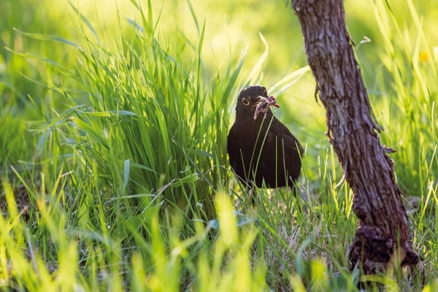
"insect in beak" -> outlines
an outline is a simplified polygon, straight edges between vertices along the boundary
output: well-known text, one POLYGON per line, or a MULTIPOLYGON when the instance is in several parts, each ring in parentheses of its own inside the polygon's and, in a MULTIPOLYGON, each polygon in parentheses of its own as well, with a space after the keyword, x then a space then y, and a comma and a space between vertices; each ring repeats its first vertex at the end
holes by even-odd
POLYGON ((276 102, 276 101, 275 97, 271 96, 267 98, 262 96, 259 96, 259 100, 262 100, 257 104, 254 115, 254 120, 256 120, 260 112, 261 112, 266 114, 270 106, 274 106, 278 108, 279 108, 279 106, 276 102))

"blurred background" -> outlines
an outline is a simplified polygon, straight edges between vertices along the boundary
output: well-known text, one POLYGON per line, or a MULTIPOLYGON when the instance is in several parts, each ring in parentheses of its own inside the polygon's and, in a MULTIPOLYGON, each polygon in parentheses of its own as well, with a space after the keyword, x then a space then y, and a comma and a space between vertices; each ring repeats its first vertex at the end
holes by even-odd
MULTIPOLYGON (((353 193, 342 179, 342 170, 327 137, 324 108, 315 98, 315 83, 307 65, 299 23, 288 2, 281 0, 168 0, 164 1, 108 0, 0 0, 0 218, 0 286, 33 290, 100 290, 167 291, 196 290, 203 291, 282 290, 311 291, 356 291, 360 271, 349 271, 348 247, 355 233, 357 219, 352 212, 353 193), (271 89, 281 107, 274 112, 291 130, 306 149, 299 187, 303 196, 295 196, 286 189, 273 192, 259 188, 255 206, 248 203, 248 191, 237 182, 229 166, 226 151, 226 138, 234 117, 235 102, 239 91, 248 84, 261 84, 271 89)), ((437 291, 436 272, 438 268, 438 148, 438 21, 438 0, 345 0, 346 20, 375 116, 384 129, 380 135, 382 143, 397 151, 389 156, 395 161, 397 180, 405 195, 404 199, 412 228, 413 244, 421 259, 414 276, 405 270, 372 279, 394 289, 419 291, 427 282, 429 291, 437 291)))

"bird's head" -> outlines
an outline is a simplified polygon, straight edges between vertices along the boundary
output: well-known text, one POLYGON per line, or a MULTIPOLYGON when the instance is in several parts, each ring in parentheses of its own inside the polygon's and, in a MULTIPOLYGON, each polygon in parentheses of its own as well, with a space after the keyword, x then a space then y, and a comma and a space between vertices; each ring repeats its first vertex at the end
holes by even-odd
POLYGON ((274 106, 279 107, 276 100, 273 96, 268 97, 266 88, 264 86, 260 86, 250 86, 242 90, 239 95, 236 107, 236 119, 240 117, 243 118, 251 118, 256 120, 260 117, 260 113, 265 113, 263 114, 271 113, 270 106, 274 106))

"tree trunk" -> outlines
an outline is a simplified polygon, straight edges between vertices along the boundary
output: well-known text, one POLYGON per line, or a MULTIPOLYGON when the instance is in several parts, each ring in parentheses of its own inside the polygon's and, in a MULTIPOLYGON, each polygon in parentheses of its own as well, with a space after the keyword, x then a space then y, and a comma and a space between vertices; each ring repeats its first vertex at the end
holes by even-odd
POLYGON ((381 128, 375 120, 368 97, 352 47, 352 43, 345 24, 343 0, 292 0, 292 5, 300 21, 308 61, 316 80, 317 90, 326 112, 328 130, 327 134, 342 166, 345 177, 354 192, 353 211, 359 219, 359 224, 349 253, 351 268, 362 263, 364 272, 368 274, 386 270, 391 264, 413 265, 417 263, 418 258, 411 245, 407 213, 402 203, 401 192, 394 177, 394 163, 385 152, 390 151, 380 144, 378 132, 381 128))

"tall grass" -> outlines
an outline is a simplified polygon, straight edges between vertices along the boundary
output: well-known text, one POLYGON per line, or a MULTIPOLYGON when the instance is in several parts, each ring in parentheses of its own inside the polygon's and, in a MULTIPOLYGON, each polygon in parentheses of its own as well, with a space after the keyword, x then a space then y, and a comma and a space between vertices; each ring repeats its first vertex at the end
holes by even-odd
POLYGON ((384 141, 393 146, 397 151, 393 158, 403 167, 396 168, 399 181, 405 191, 411 195, 426 195, 429 185, 435 183, 438 177, 437 130, 438 126, 437 99, 438 88, 435 80, 438 73, 437 68, 438 57, 432 47, 424 30, 421 18, 416 11, 412 1, 407 1, 407 6, 410 16, 409 21, 412 25, 414 34, 406 34, 406 28, 383 1, 376 1, 374 11, 384 44, 383 49, 379 54, 382 61, 383 67, 379 74, 380 102, 376 103, 384 109, 377 108, 380 113, 385 112, 381 117, 387 131, 383 135, 384 141))
MULTIPOLYGON (((12 290, 95 290, 175 291, 182 290, 215 291, 270 290, 356 291, 360 279, 359 270, 349 271, 348 249, 358 223, 351 209, 353 193, 345 183, 338 184, 342 176, 334 153, 316 123, 303 114, 298 117, 302 122, 292 128, 299 138, 308 143, 300 186, 300 195, 296 197, 287 190, 257 190, 256 207, 248 203, 246 190, 239 186, 228 166, 225 145, 235 98, 245 84, 266 81, 260 72, 267 57, 267 49, 254 68, 245 69, 245 53, 220 70, 212 69, 210 60, 203 60, 207 25, 196 16, 196 5, 191 6, 196 35, 194 39, 183 33, 160 32, 161 14, 148 1, 143 9, 133 2, 139 13, 129 19, 119 14, 110 36, 104 35, 75 7, 71 9, 79 36, 19 30, 13 32, 20 39, 39 48, 39 55, 8 45, 9 71, 6 79, 19 77, 14 68, 19 64, 31 72, 29 86, 20 81, 0 90, 7 99, 0 116, 0 154, 6 158, 1 174, 0 259, 0 286, 12 290), (31 93, 21 101, 14 95, 21 86, 31 93), (64 51, 51 54, 51 46, 61 47, 64 51), (34 70, 43 72, 41 77, 34 70)), ((381 0, 372 4, 383 41, 379 55, 385 68, 377 74, 372 103, 379 120, 385 129, 381 139, 398 151, 393 157, 396 162, 398 179, 407 193, 419 195, 416 206, 408 205, 414 244, 421 257, 420 264, 412 271, 398 269, 366 279, 375 290, 378 284, 394 290, 435 290, 437 273, 437 187, 435 85, 436 61, 412 2, 408 3, 417 38, 409 31, 399 27, 399 20, 381 0)), ((276 88, 283 88, 305 73, 305 68, 283 80, 276 88)))

